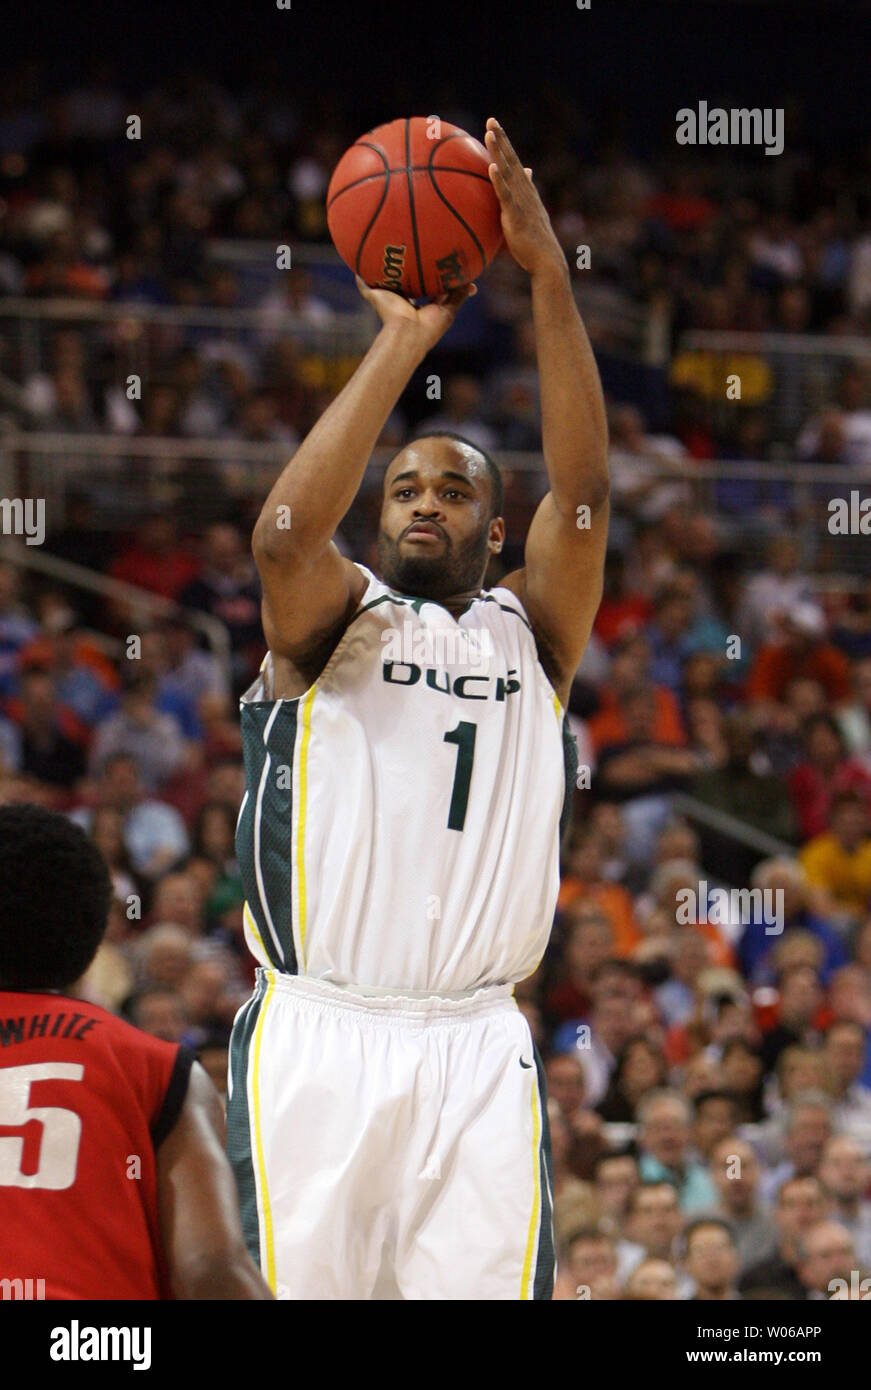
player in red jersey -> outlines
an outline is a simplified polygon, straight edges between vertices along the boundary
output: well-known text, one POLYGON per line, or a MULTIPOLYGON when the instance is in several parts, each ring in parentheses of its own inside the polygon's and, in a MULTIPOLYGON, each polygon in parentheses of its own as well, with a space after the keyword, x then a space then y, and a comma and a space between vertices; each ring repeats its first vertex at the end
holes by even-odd
POLYGON ((65 993, 91 962, 105 929, 111 892, 108 870, 94 844, 69 820, 34 805, 0 806, 0 1284, 4 1296, 43 1296, 48 1299, 269 1299, 272 1295, 245 1249, 234 1180, 223 1149, 224 1115, 215 1087, 187 1049, 147 1035, 104 1010, 65 993))

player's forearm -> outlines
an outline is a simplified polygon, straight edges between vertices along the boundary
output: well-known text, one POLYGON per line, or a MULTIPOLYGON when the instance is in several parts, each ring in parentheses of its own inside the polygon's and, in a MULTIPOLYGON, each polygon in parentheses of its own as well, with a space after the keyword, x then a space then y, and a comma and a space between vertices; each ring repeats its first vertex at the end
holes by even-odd
POLYGON ((221 1252, 190 1261, 185 1265, 172 1271, 173 1291, 177 1299, 196 1301, 225 1300, 230 1301, 265 1301, 274 1298, 271 1291, 245 1250, 221 1252))
POLYGON ((607 423, 601 382, 589 340, 574 301, 569 271, 564 258, 550 260, 531 276, 533 309, 542 409, 542 443, 554 502, 561 513, 574 518, 580 505, 588 505, 593 512, 606 501, 609 492, 607 423))
POLYGON ((270 555, 281 553, 316 554, 328 544, 358 492, 374 446, 397 401, 422 358, 419 337, 396 323, 383 326, 352 377, 312 428, 274 485, 263 507, 254 531, 253 550, 270 555))

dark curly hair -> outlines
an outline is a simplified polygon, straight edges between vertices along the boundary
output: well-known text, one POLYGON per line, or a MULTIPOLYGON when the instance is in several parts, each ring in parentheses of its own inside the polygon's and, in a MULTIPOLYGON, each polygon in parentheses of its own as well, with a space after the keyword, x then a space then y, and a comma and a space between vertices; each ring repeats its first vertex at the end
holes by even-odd
POLYGON ((92 961, 105 931, 112 894, 111 876, 99 851, 82 829, 64 816, 32 804, 0 805, 0 987, 7 989, 65 989, 77 980, 92 961))

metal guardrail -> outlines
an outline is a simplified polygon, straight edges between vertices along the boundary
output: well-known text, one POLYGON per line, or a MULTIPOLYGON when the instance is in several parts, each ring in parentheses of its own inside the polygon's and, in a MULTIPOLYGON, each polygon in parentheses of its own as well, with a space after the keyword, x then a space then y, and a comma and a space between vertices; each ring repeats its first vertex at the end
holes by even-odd
POLYGON ((680 336, 679 348, 708 350, 717 352, 798 354, 822 358, 841 357, 848 359, 871 359, 871 342, 867 337, 853 336, 839 336, 722 330, 688 330, 680 336))
POLYGON ((686 793, 676 792, 671 794, 670 799, 673 808, 677 813, 706 826, 728 838, 768 857, 793 858, 797 854, 795 846, 753 826, 720 809, 714 808, 686 793))
POLYGON ((222 667, 228 686, 232 683, 230 661, 231 651, 229 635, 225 626, 219 620, 197 610, 188 608, 141 588, 96 572, 75 563, 61 559, 9 537, 0 538, 0 558, 14 564, 49 576, 70 587, 77 588, 131 605, 135 613, 141 612, 151 619, 182 616, 188 625, 202 633, 222 667))
MULTIPOLYGON (((1 446, 29 453, 81 454, 110 457, 127 456, 181 459, 199 457, 265 462, 288 461, 287 445, 218 437, 187 437, 21 430, 12 424, 0 434, 1 446)), ((639 465, 650 471, 650 475, 663 480, 720 481, 731 478, 783 482, 798 486, 819 484, 854 487, 864 482, 871 486, 871 473, 852 467, 799 462, 795 463, 720 459, 716 460, 678 459, 651 451, 649 455, 610 451, 611 464, 639 465)), ((491 451, 502 468, 511 471, 546 473, 541 452, 498 450, 491 451)), ((383 463, 395 450, 376 447, 370 460, 376 467, 383 463)))
MULTIPOLYGON (((764 383, 757 375, 755 404, 764 407, 770 416, 776 436, 793 440, 802 427, 818 412, 835 401, 839 376, 850 364, 871 364, 871 340, 860 336, 845 337, 767 332, 692 330, 681 335, 675 356, 695 354, 712 362, 722 359, 723 374, 740 372, 741 359, 755 359, 767 366, 770 382, 764 383)), ((709 388, 703 394, 709 417, 724 427, 733 422, 734 406, 726 397, 725 384, 718 381, 715 393, 709 388)))

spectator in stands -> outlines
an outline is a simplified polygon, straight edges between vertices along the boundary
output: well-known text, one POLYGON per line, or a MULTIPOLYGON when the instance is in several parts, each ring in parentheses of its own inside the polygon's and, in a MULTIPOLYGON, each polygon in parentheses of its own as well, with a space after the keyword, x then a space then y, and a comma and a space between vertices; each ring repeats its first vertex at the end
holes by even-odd
POLYGON ((117 808, 109 804, 96 807, 93 814, 90 831, 90 835, 103 857, 110 871, 116 898, 126 903, 135 895, 139 895, 139 886, 124 839, 124 818, 117 808))
POLYGON ((645 1256, 625 1281, 623 1297, 627 1300, 642 1301, 673 1301, 678 1299, 676 1270, 668 1261, 645 1256))
POLYGON ((110 716, 98 729, 92 745, 90 763, 92 775, 99 776, 108 758, 115 754, 125 753, 136 759, 140 777, 148 790, 155 791, 185 763, 187 750, 183 732, 176 717, 161 711, 158 704, 157 683, 153 675, 135 668, 125 671, 125 681, 118 712, 110 716))
POLYGON ((700 1091, 693 1098, 693 1146, 699 1157, 706 1165, 710 1165, 713 1150, 717 1143, 732 1132, 738 1120, 738 1108, 734 1097, 725 1090, 709 1089, 700 1091))
MULTIPOLYGON (((186 828, 178 812, 164 803, 147 795, 139 774, 136 758, 127 753, 121 752, 107 756, 96 791, 96 806, 113 806, 124 817, 124 842, 135 872, 151 881, 188 853, 189 843, 186 828)), ((84 806, 73 811, 70 817, 86 829, 90 829, 94 810, 84 806)))
POLYGON ((594 1108, 604 1096, 618 1056, 628 1039, 640 1024, 642 987, 639 971, 627 962, 614 959, 604 962, 594 973, 592 979, 592 1006, 583 1024, 567 1023, 555 1035, 555 1045, 562 1049, 576 1047, 584 1068, 587 1104, 594 1108))
POLYGON ((756 983, 772 983, 776 971, 775 957, 781 942, 797 931, 808 933, 820 943, 822 950, 818 965, 821 981, 827 983, 833 972, 848 961, 847 950, 841 936, 827 920, 809 909, 807 887, 802 867, 795 860, 775 858, 763 861, 756 866, 751 881, 752 888, 771 895, 770 901, 780 905, 780 922, 783 932, 782 936, 767 932, 759 914, 755 912, 745 927, 739 946, 742 969, 746 977, 756 983))
POLYGON ((628 585, 625 554, 616 548, 611 548, 606 552, 603 586, 603 596, 595 619, 594 631, 609 648, 634 637, 636 633, 648 623, 652 615, 652 607, 649 600, 641 594, 631 590, 628 585))
POLYGON ((450 431, 458 433, 486 452, 497 448, 497 438, 493 430, 485 422, 481 415, 482 392, 479 382, 471 375, 456 375, 446 378, 444 385, 443 409, 425 418, 415 432, 415 438, 443 431, 450 431))
POLYGON ((860 1144, 847 1134, 836 1134, 827 1141, 819 1166, 819 1177, 825 1194, 831 1205, 832 1216, 847 1229, 854 1243, 857 1259, 863 1268, 871 1271, 871 1204, 866 1195, 871 1184, 871 1166, 860 1144))
POLYGON ((821 1220, 799 1234, 796 1244, 797 1255, 796 1268, 805 1290, 804 1297, 813 1300, 829 1300, 834 1293, 850 1288, 852 1271, 856 1269, 857 1259, 853 1239, 844 1225, 837 1221, 821 1220))
POLYGON ((203 568, 198 578, 183 590, 180 601, 185 605, 199 610, 221 621, 226 626, 231 644, 234 687, 236 694, 256 674, 264 649, 260 615, 260 590, 251 558, 244 552, 240 535, 236 527, 228 524, 210 526, 205 538, 203 568))
POLYGON ((871 773, 857 760, 848 757, 846 746, 836 719, 830 713, 820 713, 809 717, 802 727, 801 733, 806 759, 790 772, 789 788, 802 839, 806 840, 824 832, 828 824, 832 796, 842 789, 855 789, 863 794, 867 801, 871 796, 871 773))
POLYGON ((182 618, 167 618, 161 625, 164 642, 165 668, 163 682, 166 689, 181 693, 188 697, 197 709, 202 696, 230 695, 229 683, 217 657, 197 646, 194 630, 182 618))
POLYGON ((776 1290, 790 1299, 802 1299, 806 1291, 796 1268, 801 1258, 798 1245, 800 1235, 822 1219, 825 1211, 825 1201, 819 1180, 813 1176, 799 1176, 785 1180, 777 1193, 773 1216, 777 1234, 777 1245, 774 1253, 752 1264, 741 1276, 737 1287, 746 1298, 753 1298, 756 1291, 776 1290))
POLYGON ((834 1100, 833 1120, 838 1133, 853 1136, 871 1155, 871 1087, 862 1083, 867 1043, 867 1029, 854 1019, 840 1018, 833 1021, 826 1032, 823 1045, 823 1055, 828 1077, 829 1088, 834 1100))
POLYGON ((578 1298, 586 1300, 615 1300, 621 1296, 617 1276, 617 1257, 614 1239, 599 1228, 582 1228, 570 1235, 566 1242, 566 1261, 571 1281, 576 1287, 578 1298))
POLYGON ((136 944, 134 955, 137 971, 137 982, 141 990, 159 986, 173 993, 179 990, 194 961, 194 944, 188 933, 180 926, 171 922, 159 921, 144 932, 136 944))
POLYGON ((852 686, 853 702, 843 707, 838 713, 838 722, 847 748, 852 755, 867 755, 871 749, 871 655, 855 661, 852 666, 852 686))
POLYGON ((18 651, 36 635, 37 627, 20 600, 20 572, 9 562, 0 560, 0 696, 11 694, 15 687, 18 651))
MULTIPOLYGON (((672 1184, 662 1181, 641 1182, 630 1196, 625 1227, 626 1242, 621 1254, 620 1276, 625 1282, 645 1257, 664 1260, 676 1268, 678 1263, 676 1252, 683 1220, 676 1190, 672 1184)), ((687 1298, 693 1286, 686 1275, 681 1273, 677 1279, 678 1298, 687 1298)))
POLYGON ((849 789, 834 794, 830 804, 828 829, 810 840, 802 849, 799 856, 808 886, 808 901, 814 910, 837 923, 847 918, 860 919, 866 914, 871 896, 871 838, 867 800, 864 794, 849 789))
POLYGON ((785 966, 778 977, 778 996, 775 1014, 763 1028, 761 1051, 766 1072, 775 1066, 781 1053, 786 1047, 796 1044, 817 1046, 821 1038, 821 1029, 826 1020, 821 1015, 824 997, 817 968, 807 963, 796 962, 785 966))
POLYGON ((783 1159, 765 1174, 762 1180, 761 1192, 764 1200, 771 1201, 782 1184, 793 1177, 816 1176, 825 1145, 833 1132, 833 1105, 825 1092, 804 1091, 798 1094, 788 1105, 783 1128, 783 1159))
POLYGON ((169 1042, 178 1043, 183 1041, 188 1030, 188 1022, 183 1003, 178 992, 158 985, 136 994, 128 1004, 129 1020, 145 1032, 169 1042))
POLYGON ((62 710, 55 698, 51 676, 37 668, 24 672, 21 683, 21 698, 20 749, 16 768, 24 774, 56 788, 70 792, 85 774, 86 758, 82 745, 62 730, 62 710))
POLYGON ((728 1222, 735 1238, 741 1272, 772 1255, 775 1249, 776 1239, 770 1208, 761 1202, 758 1195, 760 1167, 755 1151, 747 1141, 733 1133, 722 1137, 714 1144, 710 1154, 710 1172, 719 1196, 718 1209, 728 1222))
POLYGON ((622 1231, 627 1215, 632 1195, 639 1184, 638 1163, 632 1152, 628 1150, 612 1150, 601 1153, 593 1165, 592 1177, 596 1202, 603 1222, 612 1224, 614 1231, 622 1231))
POLYGON ((608 882, 604 879, 603 841, 600 835, 592 826, 577 827, 566 860, 566 871, 563 875, 557 906, 558 911, 576 915, 582 908, 585 914, 591 908, 608 918, 612 928, 613 944, 610 952, 622 958, 630 956, 641 939, 635 916, 632 897, 622 885, 608 882))
POLYGON ((145 589, 166 599, 177 599, 185 586, 191 583, 199 569, 198 561, 178 539, 175 520, 170 512, 162 508, 143 517, 132 541, 120 550, 109 571, 113 578, 145 589))
POLYGON ((566 1120, 570 1120, 585 1101, 585 1088, 583 1067, 576 1053, 567 1052, 553 1055, 548 1059, 545 1068, 548 1096, 554 1100, 566 1120))
POLYGON ((598 968, 613 956, 615 947, 615 933, 610 919, 599 909, 585 904, 570 915, 565 934, 563 977, 547 995, 547 1011, 555 1022, 585 1017, 591 1007, 593 995, 593 979, 598 968))
POLYGON ((606 1122, 628 1124, 634 1121, 638 1106, 643 1097, 653 1090, 663 1088, 667 1083, 667 1065, 662 1052, 646 1034, 640 1034, 628 1040, 620 1050, 610 1076, 606 1093, 595 1108, 606 1122))
POLYGON ((692 780, 691 794, 707 804, 786 842, 795 839, 796 823, 793 809, 781 778, 773 773, 762 751, 757 722, 745 707, 730 711, 723 724, 727 755, 721 766, 706 766, 692 780))
POLYGON ((684 1233, 686 1273, 693 1279, 695 1286, 693 1301, 730 1301, 742 1298, 736 1284, 739 1272, 739 1258, 732 1229, 727 1222, 715 1217, 706 1216, 690 1221, 684 1233))
POLYGON ((725 1088, 735 1099, 739 1124, 751 1124, 760 1121, 764 1115, 764 1072, 759 1048, 743 1037, 731 1037, 722 1047, 721 1068, 725 1088))
POLYGON ((653 738, 658 743, 680 745, 687 741, 679 704, 675 695, 664 686, 649 683, 649 649, 645 637, 639 633, 624 636, 616 642, 607 681, 600 691, 598 708, 590 720, 589 729, 596 750, 625 741, 628 735, 622 703, 624 698, 643 688, 649 689, 654 703, 653 738))
POLYGON ((849 665, 843 654, 826 639, 826 625, 822 610, 813 604, 801 602, 779 620, 778 636, 763 645, 758 651, 747 681, 747 695, 752 700, 763 702, 777 702, 783 699, 788 683, 799 675, 819 682, 830 705, 838 706, 847 699, 849 692, 849 665))
POLYGON ((688 1214, 712 1207, 716 1202, 716 1190, 707 1169, 694 1155, 692 1149, 691 1111, 684 1097, 677 1091, 662 1089, 647 1093, 637 1108, 639 1159, 639 1170, 643 1182, 671 1182, 677 1190, 681 1210, 688 1214))
POLYGON ((648 862, 657 836, 668 818, 671 808, 670 793, 687 787, 692 777, 702 769, 702 759, 696 751, 657 742, 655 736, 655 704, 650 691, 642 688, 624 695, 621 706, 626 732, 625 740, 601 747, 594 783, 596 794, 602 798, 619 802, 627 825, 633 862, 648 862))
POLYGON ((738 629, 752 651, 778 637, 778 620, 800 604, 810 602, 811 596, 807 575, 802 572, 799 548, 792 536, 778 535, 771 540, 767 548, 767 567, 745 578, 740 605, 738 629))

